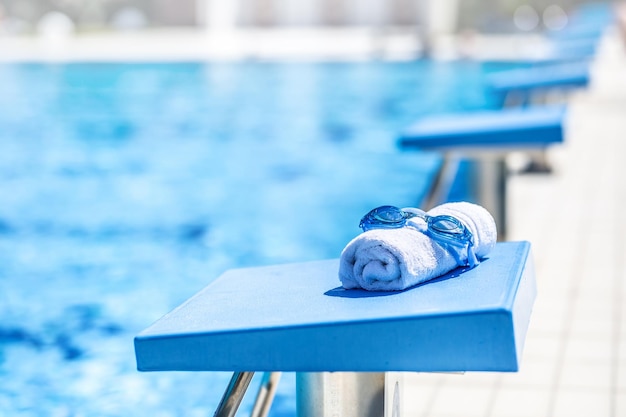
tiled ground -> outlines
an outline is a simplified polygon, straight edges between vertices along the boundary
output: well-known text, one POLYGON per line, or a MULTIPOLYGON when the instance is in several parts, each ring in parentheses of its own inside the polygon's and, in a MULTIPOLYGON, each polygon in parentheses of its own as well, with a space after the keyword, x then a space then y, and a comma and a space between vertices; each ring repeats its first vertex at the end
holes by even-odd
POLYGON ((520 372, 509 374, 488 373, 448 374, 413 374, 407 377, 405 415, 420 417, 557 417, 626 416, 626 270, 626 211, 622 205, 626 205, 626 61, 623 46, 614 36, 607 36, 594 64, 592 86, 571 98, 567 122, 566 144, 550 150, 554 171, 551 175, 524 175, 511 177, 509 190, 510 240, 529 240, 533 246, 539 292, 533 312, 520 372))

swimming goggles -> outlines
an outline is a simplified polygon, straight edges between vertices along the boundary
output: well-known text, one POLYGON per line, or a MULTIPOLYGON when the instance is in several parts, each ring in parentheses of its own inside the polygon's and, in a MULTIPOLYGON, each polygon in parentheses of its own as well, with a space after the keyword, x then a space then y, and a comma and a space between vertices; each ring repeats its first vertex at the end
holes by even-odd
POLYGON ((473 267, 479 263, 474 251, 474 238, 470 230, 458 219, 449 215, 443 215, 431 216, 422 210, 414 208, 406 208, 402 209, 392 206, 382 206, 372 210, 361 219, 359 226, 364 232, 373 229, 393 229, 405 227, 413 227, 422 232, 446 248, 455 258, 459 265, 473 267), (407 225, 407 220, 413 218, 420 218, 425 222, 426 230, 420 229, 418 224, 412 222, 407 225))

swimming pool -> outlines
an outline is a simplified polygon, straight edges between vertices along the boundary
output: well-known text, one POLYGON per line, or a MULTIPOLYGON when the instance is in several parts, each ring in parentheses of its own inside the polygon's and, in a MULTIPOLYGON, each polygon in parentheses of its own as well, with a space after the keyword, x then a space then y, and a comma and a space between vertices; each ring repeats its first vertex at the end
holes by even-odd
MULTIPOLYGON (((134 369, 133 336, 228 268, 337 257, 345 244, 358 232, 358 219, 372 207, 383 204, 416 205, 424 194, 439 162, 437 155, 398 152, 394 134, 418 116, 431 113, 488 108, 494 105, 481 86, 484 75, 509 64, 418 61, 414 62, 320 63, 21 64, 0 64, 0 416, 178 416, 211 415, 228 380, 228 374, 139 373, 134 369)), ((271 415, 292 415, 295 401, 293 375, 284 375, 271 415)))

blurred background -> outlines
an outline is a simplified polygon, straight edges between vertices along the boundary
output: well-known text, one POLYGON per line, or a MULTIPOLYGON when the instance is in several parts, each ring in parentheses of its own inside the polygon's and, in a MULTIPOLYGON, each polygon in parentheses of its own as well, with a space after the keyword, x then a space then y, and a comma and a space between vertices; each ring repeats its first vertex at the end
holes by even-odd
POLYGON ((347 0, 243 0, 227 2, 223 1, 187 0, 174 1, 162 0, 48 0, 1 0, 0 5, 1 27, 4 34, 16 35, 33 34, 45 29, 51 18, 64 16, 75 31, 82 33, 91 31, 169 27, 207 28, 228 24, 238 28, 288 26, 356 26, 360 25, 400 27, 407 26, 416 27, 429 25, 431 15, 440 13, 453 22, 449 29, 454 31, 473 30, 484 32, 494 32, 524 30, 560 29, 566 24, 565 12, 585 2, 579 0, 559 1, 542 0, 530 1, 506 0, 469 1, 447 0, 439 1, 417 0, 369 0, 365 1, 347 0))
MULTIPOLYGON (((530 2, 513 0, 466 1, 452 0, 378 0, 358 1, 308 0, 304 1, 286 0, 193 1, 141 0, 133 1, 101 0, 80 1, 76 0, 36 1, 1 0, 0 5, 0 35, 4 37, 5 56, 34 57, 47 51, 39 50, 28 55, 28 46, 7 44, 7 38, 33 37, 57 43, 70 36, 91 39, 107 34, 123 34, 132 39, 140 34, 174 34, 176 40, 162 40, 165 49, 169 43, 170 53, 162 56, 197 57, 202 50, 202 57, 236 58, 287 55, 292 56, 333 55, 341 59, 360 53, 378 57, 411 59, 416 56, 437 54, 439 58, 473 54, 491 54, 476 46, 487 35, 525 35, 524 42, 531 43, 529 36, 561 31, 570 23, 572 11, 586 2, 574 0, 560 2, 539 0, 530 2), (299 30, 298 38, 288 34, 299 30), (203 40, 197 40, 198 35, 205 35, 203 40)), ((64 51, 67 55, 79 59, 97 59, 98 53, 64 51)), ((510 44, 497 47, 497 54, 519 55, 519 48, 510 48, 510 44)), ((116 56, 124 56, 124 50, 118 50, 116 56)), ((100 56, 106 53, 106 47, 101 47, 100 56)), ((144 52, 140 57, 157 55, 144 52)), ((155 46, 144 45, 151 52, 155 46)), ((520 53, 526 53, 526 45, 520 53)))
POLYGON ((439 58, 455 58, 467 56, 483 59, 519 58, 529 54, 528 49, 544 48, 539 37, 564 30, 579 13, 578 6, 589 3, 576 0, 564 1, 468 0, 402 0, 334 1, 256 0, 220 1, 184 0, 176 2, 164 0, 146 1, 90 0, 27 1, 3 0, 0 4, 0 35, 4 50, 0 59, 35 59, 44 55, 79 60, 96 60, 106 55, 110 58, 195 59, 213 58, 316 57, 343 59, 359 56, 369 58, 413 59, 417 56, 435 56, 439 58), (110 53, 110 36, 117 34, 119 42, 130 42, 110 53), (88 41, 98 40, 105 35, 109 36, 108 44, 86 45, 88 41), (69 38, 82 41, 79 45, 58 45, 69 38), (48 44, 26 44, 26 39, 40 39, 48 44), (522 37, 511 48, 511 35, 522 37), (145 36, 151 36, 154 41, 141 45, 145 36), (482 47, 484 41, 489 41, 490 47, 482 47))
MULTIPOLYGON (((358 233, 360 215, 379 205, 415 206, 421 202, 442 162, 439 154, 400 151, 395 144, 398 132, 417 118, 428 114, 500 108, 485 88, 485 78, 496 71, 530 66, 529 60, 547 53, 550 35, 567 30, 581 17, 599 13, 603 29, 610 3, 591 6, 581 1, 447 0, 0 0, 0 416, 180 416, 211 415, 230 376, 222 373, 137 373, 132 337, 230 268, 338 257, 345 244, 358 233)), ((284 375, 271 416, 295 415, 294 375, 284 375)), ((461 177, 450 199, 473 199, 467 192, 469 177, 461 177)))

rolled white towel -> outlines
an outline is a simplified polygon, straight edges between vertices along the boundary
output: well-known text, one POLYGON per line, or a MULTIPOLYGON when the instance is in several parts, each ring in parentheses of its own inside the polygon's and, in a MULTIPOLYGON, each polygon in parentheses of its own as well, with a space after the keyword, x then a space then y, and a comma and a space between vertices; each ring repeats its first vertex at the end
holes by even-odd
MULTIPOLYGON (((372 229, 362 233, 349 242, 342 252, 339 269, 339 278, 345 289, 360 288, 375 291, 393 291, 402 290, 440 276, 466 263, 468 256, 464 253, 460 253, 461 259, 453 254, 454 249, 433 239, 423 232, 425 224, 421 218, 410 218, 406 223, 415 227, 403 227, 395 229, 372 229)), ((497 232, 494 219, 488 211, 479 205, 465 202, 443 204, 432 209, 427 214, 431 216, 446 215, 452 216, 462 222, 473 234, 473 248, 478 259, 484 258, 496 244, 497 232)))

